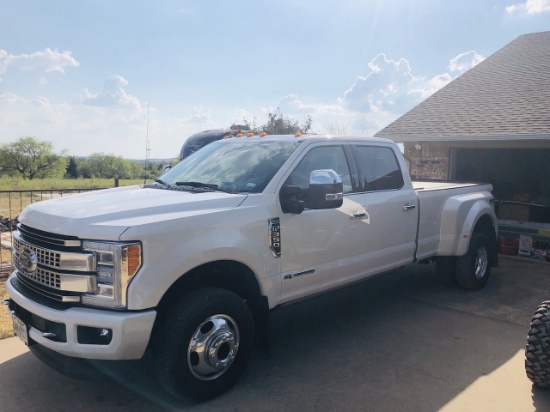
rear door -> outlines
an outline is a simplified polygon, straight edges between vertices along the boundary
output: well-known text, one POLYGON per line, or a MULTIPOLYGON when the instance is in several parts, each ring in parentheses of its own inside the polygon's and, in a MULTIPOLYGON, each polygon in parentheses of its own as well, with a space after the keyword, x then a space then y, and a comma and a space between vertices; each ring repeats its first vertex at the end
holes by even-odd
POLYGON ((406 184, 396 154, 392 148, 387 146, 362 144, 354 143, 351 148, 359 176, 357 184, 357 191, 362 193, 361 204, 368 216, 368 224, 365 228, 364 238, 365 252, 370 254, 368 267, 374 269, 378 272, 396 267, 412 262, 416 246, 416 236, 418 216, 418 200, 413 188, 406 184))

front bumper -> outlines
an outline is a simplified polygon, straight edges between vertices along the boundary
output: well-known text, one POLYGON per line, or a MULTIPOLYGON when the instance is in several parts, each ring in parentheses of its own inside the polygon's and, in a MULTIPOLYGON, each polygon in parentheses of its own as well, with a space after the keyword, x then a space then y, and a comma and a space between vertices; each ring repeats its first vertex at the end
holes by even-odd
POLYGON ((151 310, 136 312, 119 312, 79 307, 73 307, 61 310, 54 309, 34 301, 23 294, 18 283, 17 277, 14 272, 6 281, 7 291, 12 301, 26 312, 29 317, 40 320, 29 325, 28 335, 31 340, 45 347, 63 355, 80 358, 108 360, 120 360, 141 359, 147 347, 156 317, 156 310, 151 310), (108 329, 112 331, 112 338, 108 344, 92 344, 79 342, 78 333, 78 326, 91 328, 108 329), (64 329, 65 333, 64 341, 56 341, 42 335, 44 330, 39 329, 38 324, 53 324, 64 329))

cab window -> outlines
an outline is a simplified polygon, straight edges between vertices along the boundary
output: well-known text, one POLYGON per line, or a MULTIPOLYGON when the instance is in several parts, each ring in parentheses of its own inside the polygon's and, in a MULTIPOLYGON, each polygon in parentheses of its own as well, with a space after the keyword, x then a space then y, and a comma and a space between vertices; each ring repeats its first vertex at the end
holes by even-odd
POLYGON ((363 192, 375 191, 392 190, 400 189, 404 184, 403 175, 395 155, 392 149, 386 147, 366 146, 355 146, 353 149, 354 157, 359 173, 358 191, 363 192))
POLYGON ((332 169, 339 175, 343 183, 344 193, 348 193, 352 192, 352 186, 349 166, 342 146, 322 146, 311 149, 300 162, 285 182, 285 186, 305 186, 309 185, 309 181, 310 173, 315 170, 326 169, 332 169))

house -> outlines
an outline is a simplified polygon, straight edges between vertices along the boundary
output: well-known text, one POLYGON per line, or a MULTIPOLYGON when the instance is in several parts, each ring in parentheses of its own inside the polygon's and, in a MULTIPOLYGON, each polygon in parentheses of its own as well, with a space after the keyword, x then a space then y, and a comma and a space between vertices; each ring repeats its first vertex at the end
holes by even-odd
POLYGON ((504 229, 513 231, 519 227, 525 231, 541 235, 550 229, 550 32, 522 35, 441 89, 379 132, 374 136, 388 138, 404 145, 404 153, 410 164, 410 172, 414 179, 473 181, 492 182, 497 203, 497 214, 504 229))

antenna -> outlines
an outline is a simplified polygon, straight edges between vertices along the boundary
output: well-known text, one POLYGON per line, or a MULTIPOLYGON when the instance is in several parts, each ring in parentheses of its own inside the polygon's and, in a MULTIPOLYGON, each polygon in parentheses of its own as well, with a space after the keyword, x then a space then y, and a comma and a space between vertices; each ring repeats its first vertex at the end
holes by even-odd
POLYGON ((147 172, 147 162, 149 158, 150 149, 149 132, 149 103, 148 101, 147 112, 146 133, 146 146, 145 150, 146 152, 144 164, 144 184, 146 184, 147 172))

